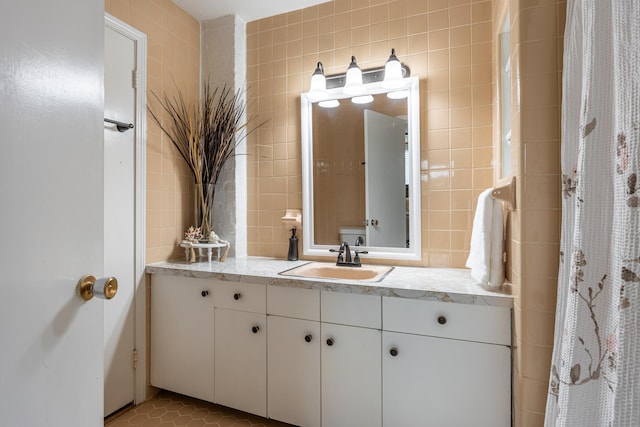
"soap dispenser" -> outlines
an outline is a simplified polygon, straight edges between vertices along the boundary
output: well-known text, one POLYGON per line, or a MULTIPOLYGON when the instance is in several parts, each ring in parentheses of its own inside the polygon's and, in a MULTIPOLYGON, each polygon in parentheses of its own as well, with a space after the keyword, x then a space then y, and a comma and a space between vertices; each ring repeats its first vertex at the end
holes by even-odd
POLYGON ((288 260, 293 261, 297 261, 298 259, 298 239, 296 235, 296 228, 292 228, 291 231, 291 236, 289 240, 288 260))
POLYGON ((285 215, 281 218, 286 227, 286 229, 291 231, 291 236, 289 240, 289 246, 288 255, 287 259, 291 261, 298 261, 298 238, 296 235, 296 229, 301 227, 302 223, 302 212, 298 209, 287 209, 285 215))

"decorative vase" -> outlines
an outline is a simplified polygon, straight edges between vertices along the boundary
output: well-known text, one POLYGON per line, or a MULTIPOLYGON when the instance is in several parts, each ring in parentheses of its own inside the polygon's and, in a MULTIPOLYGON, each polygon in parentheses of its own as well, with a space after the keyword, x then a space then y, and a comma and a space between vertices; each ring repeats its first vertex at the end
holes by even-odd
POLYGON ((211 184, 195 184, 195 198, 194 196, 195 203, 194 207, 195 217, 195 222, 200 229, 205 240, 209 238, 210 232, 213 231, 213 202, 215 190, 215 185, 211 184))

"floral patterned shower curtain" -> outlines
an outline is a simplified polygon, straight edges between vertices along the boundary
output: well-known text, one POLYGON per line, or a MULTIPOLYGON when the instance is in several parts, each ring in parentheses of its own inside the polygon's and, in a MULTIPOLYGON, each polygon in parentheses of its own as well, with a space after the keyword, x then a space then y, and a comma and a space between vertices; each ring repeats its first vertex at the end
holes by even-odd
POLYGON ((555 337, 545 425, 576 427, 640 426, 640 183, 638 179, 640 164, 640 0, 568 0, 563 73, 562 183, 563 191, 562 236, 555 337))

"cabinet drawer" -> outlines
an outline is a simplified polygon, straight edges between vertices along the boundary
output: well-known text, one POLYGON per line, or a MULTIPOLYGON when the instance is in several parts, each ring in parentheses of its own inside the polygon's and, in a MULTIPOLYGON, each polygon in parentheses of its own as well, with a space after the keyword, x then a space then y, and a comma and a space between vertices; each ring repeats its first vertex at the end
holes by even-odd
POLYGON ((320 321, 320 291, 318 290, 285 287, 279 286, 267 286, 267 314, 302 319, 320 321))
POLYGON ((259 313, 266 313, 266 285, 258 284, 228 282, 216 281, 215 286, 215 298, 214 302, 216 307, 259 313))
POLYGON ((383 297, 383 330, 415 334, 466 340, 496 344, 511 345, 511 326, 510 309, 502 307, 494 307, 420 300, 405 299, 390 297, 383 297))
POLYGON ((321 292, 321 321, 325 322, 379 329, 381 328, 381 296, 356 294, 336 292, 321 292))

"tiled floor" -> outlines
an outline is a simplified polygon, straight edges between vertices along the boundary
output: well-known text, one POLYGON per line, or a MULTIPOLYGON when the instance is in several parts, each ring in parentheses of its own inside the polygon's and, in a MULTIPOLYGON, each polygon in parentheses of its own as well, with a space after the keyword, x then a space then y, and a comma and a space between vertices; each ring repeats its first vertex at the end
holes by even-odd
POLYGON ((152 399, 108 418, 104 427, 127 427, 131 426, 158 427, 188 426, 193 427, 199 426, 222 427, 291 427, 290 425, 263 418, 210 403, 196 399, 165 391, 162 391, 152 399))

